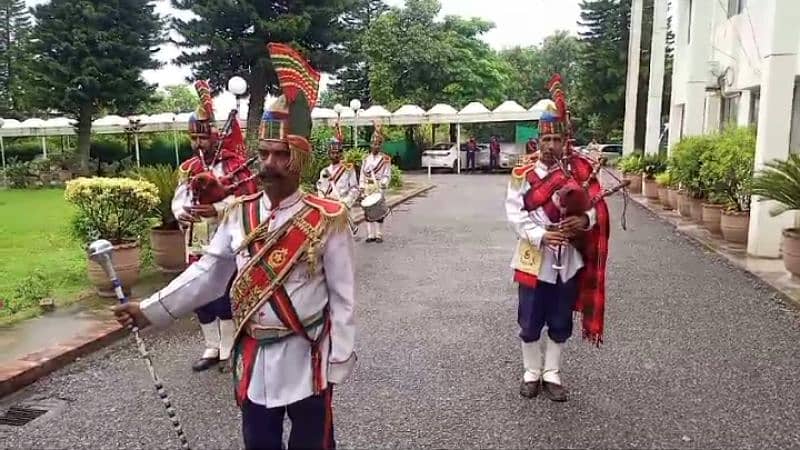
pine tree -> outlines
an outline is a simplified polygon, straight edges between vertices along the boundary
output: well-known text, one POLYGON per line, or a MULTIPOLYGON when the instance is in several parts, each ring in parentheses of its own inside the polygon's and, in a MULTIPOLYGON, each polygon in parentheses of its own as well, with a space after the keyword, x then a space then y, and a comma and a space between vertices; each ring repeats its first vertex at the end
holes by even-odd
POLYGON ((334 103, 348 104, 351 99, 360 99, 364 105, 369 106, 372 102, 369 77, 370 68, 367 56, 363 50, 363 39, 370 26, 385 12, 390 8, 382 0, 359 0, 359 3, 353 11, 346 15, 343 19, 350 33, 350 38, 344 45, 346 57, 344 66, 336 75, 336 80, 330 87, 334 103))
POLYGON ((31 81, 35 103, 43 109, 56 110, 77 119, 79 156, 82 171, 88 169, 91 128, 92 119, 102 110, 124 115, 134 113, 139 105, 148 100, 155 88, 146 84, 141 75, 142 70, 158 68, 159 64, 153 57, 154 49, 161 41, 162 25, 150 0, 52 0, 35 8, 34 13, 37 22, 31 40, 36 62, 32 67, 33 76, 31 81))
POLYGON ((24 0, 0 0, 0 67, 0 116, 22 118, 25 114, 24 108, 25 80, 30 61, 28 46, 31 28, 31 20, 24 0))
POLYGON ((172 5, 179 9, 192 11, 198 18, 187 20, 173 18, 172 28, 184 38, 176 43, 186 50, 174 61, 180 65, 192 66, 194 79, 209 79, 212 89, 216 92, 223 90, 229 78, 234 75, 242 76, 248 83, 250 99, 248 119, 248 142, 254 138, 263 110, 266 93, 278 94, 277 80, 268 57, 265 45, 269 42, 286 42, 303 51, 319 71, 333 71, 344 63, 340 44, 347 40, 348 33, 344 22, 340 20, 345 13, 351 10, 358 0, 236 0, 233 8, 231 0, 172 0, 172 5), (197 46, 204 49, 200 52, 196 51, 197 46))

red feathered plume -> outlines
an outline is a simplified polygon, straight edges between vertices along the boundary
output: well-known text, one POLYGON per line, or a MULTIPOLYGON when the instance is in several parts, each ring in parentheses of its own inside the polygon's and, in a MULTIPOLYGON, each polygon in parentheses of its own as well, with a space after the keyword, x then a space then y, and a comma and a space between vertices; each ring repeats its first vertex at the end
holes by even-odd
POLYGON ((197 112, 198 119, 203 120, 213 120, 214 115, 211 91, 208 81, 204 80, 198 80, 193 84, 198 95, 200 102, 197 112))
POLYGON ((561 87, 562 80, 560 74, 554 74, 548 82, 547 87, 551 94, 552 99, 556 105, 557 110, 561 121, 566 123, 567 119, 567 107, 565 95, 561 87))

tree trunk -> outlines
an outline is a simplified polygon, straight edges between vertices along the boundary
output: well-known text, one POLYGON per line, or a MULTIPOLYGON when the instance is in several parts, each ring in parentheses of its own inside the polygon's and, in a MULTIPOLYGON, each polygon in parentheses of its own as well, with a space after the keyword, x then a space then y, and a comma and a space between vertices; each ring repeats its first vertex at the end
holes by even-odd
POLYGON ((253 65, 250 76, 249 84, 250 88, 249 106, 248 113, 246 138, 248 149, 255 149, 258 138, 258 131, 264 109, 264 102, 266 91, 267 70, 264 63, 259 61, 253 65))
POLYGON ((92 105, 82 105, 79 110, 78 125, 78 144, 79 168, 82 174, 88 174, 89 167, 91 135, 92 117, 92 105))
POLYGON ((457 139, 457 128, 456 124, 449 124, 449 132, 450 142, 455 143, 457 139))

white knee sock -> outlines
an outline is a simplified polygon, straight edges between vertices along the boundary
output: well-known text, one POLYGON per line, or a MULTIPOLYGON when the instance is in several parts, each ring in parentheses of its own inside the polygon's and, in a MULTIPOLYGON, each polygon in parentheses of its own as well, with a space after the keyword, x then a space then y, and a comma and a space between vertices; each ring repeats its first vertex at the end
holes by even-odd
POLYGON ((543 377, 544 381, 555 384, 561 385, 560 368, 562 349, 564 344, 553 342, 545 332, 544 341, 545 339, 545 360, 543 377))
POLYGON ((380 238, 382 238, 382 224, 378 222, 375 223, 376 232, 375 237, 380 238))
POLYGON ((367 230, 368 238, 373 238, 375 237, 374 226, 375 224, 372 222, 367 222, 367 230))
POLYGON ((207 324, 201 324, 201 329, 204 337, 206 349, 201 357, 205 359, 218 358, 220 353, 220 343, 221 339, 220 332, 219 323, 217 319, 207 324))
POLYGON ((229 359, 231 354, 234 343, 234 338, 235 328, 233 320, 219 320, 220 342, 220 346, 219 357, 221 360, 225 360, 229 359))
POLYGON ((539 380, 542 375, 542 346, 541 340, 529 343, 522 342, 522 346, 523 362, 525 370, 523 378, 523 382, 534 382, 539 380))

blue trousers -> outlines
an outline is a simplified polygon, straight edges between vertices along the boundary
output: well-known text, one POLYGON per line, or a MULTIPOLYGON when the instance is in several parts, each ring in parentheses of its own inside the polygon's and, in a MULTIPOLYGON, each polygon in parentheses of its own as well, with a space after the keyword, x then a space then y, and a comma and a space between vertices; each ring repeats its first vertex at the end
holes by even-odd
POLYGON ((202 324, 209 324, 217 319, 224 320, 232 320, 232 314, 229 294, 235 275, 230 280, 223 296, 195 310, 198 320, 202 324))
POLYGON ((330 388, 316 396, 312 396, 287 406, 271 408, 254 404, 247 400, 242 407, 242 426, 245 449, 250 450, 281 450, 282 446, 284 417, 287 413, 292 423, 288 446, 289 450, 300 449, 335 449, 335 442, 333 436, 333 430, 331 401, 332 389, 330 388))
POLYGON ((520 334, 522 341, 528 343, 538 341, 543 327, 547 325, 549 338, 557 343, 564 343, 573 333, 573 310, 578 295, 576 276, 564 283, 558 278, 556 284, 547 283, 539 281, 535 288, 519 285, 518 323, 521 329, 520 334))
POLYGON ((467 150, 467 169, 475 169, 476 159, 476 152, 467 150))

